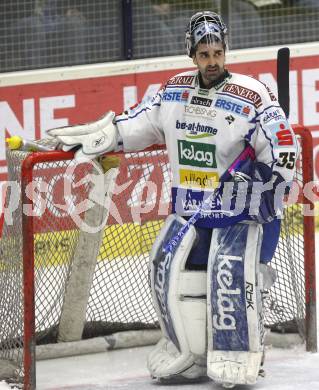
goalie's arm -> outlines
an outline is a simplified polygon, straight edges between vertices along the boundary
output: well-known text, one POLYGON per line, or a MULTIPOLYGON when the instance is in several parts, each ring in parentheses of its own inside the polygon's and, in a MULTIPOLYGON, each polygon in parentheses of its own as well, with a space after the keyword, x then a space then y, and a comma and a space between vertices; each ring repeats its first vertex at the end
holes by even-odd
POLYGON ((75 155, 76 159, 86 158, 91 159, 110 151, 119 150, 123 147, 125 151, 141 150, 153 144, 161 144, 165 142, 160 120, 161 94, 160 91, 150 102, 142 103, 116 117, 114 112, 110 111, 97 121, 74 126, 70 126, 53 129, 47 131, 48 135, 56 138, 62 146, 63 151, 67 151, 76 148, 78 149, 75 155))
POLYGON ((104 153, 118 149, 120 138, 117 128, 113 123, 115 115, 115 112, 109 111, 97 121, 77 125, 58 128, 47 130, 48 135, 57 139, 59 143, 59 146, 62 150, 67 151, 77 148, 75 155, 75 159, 92 159, 104 153))
POLYGON ((266 165, 274 173, 278 174, 285 182, 290 183, 293 179, 296 161, 298 156, 298 142, 291 126, 288 121, 284 112, 275 98, 270 96, 267 90, 263 87, 264 91, 262 91, 263 101, 263 105, 260 109, 261 113, 258 115, 257 120, 256 130, 252 135, 250 142, 253 146, 256 153, 256 160, 266 165))
POLYGON ((161 105, 163 89, 161 89, 150 101, 139 104, 129 109, 120 115, 116 116, 115 121, 117 127, 123 144, 123 150, 128 151, 142 150, 150 146, 156 144, 164 144, 165 140, 162 122, 162 116, 161 105))

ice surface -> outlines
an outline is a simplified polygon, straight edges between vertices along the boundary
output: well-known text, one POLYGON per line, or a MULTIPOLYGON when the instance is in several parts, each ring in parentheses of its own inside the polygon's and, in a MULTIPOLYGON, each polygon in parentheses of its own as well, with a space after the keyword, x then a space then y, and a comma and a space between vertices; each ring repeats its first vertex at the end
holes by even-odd
MULTIPOLYGON (((220 389, 222 388, 212 382, 198 384, 166 386, 159 385, 150 379, 145 363, 147 355, 152 347, 142 347, 122 350, 115 350, 103 353, 37 362, 37 390, 109 390, 113 389, 138 390, 174 390, 193 390, 196 386, 197 390, 220 389)), ((303 346, 299 346, 293 349, 286 349, 268 348, 265 365, 266 377, 260 378, 256 386, 239 386, 240 390, 304 390, 308 388, 312 390, 319 390, 319 354, 306 352, 303 346)), ((7 385, 0 382, 0 390, 7 390, 11 388, 7 385)))
MULTIPOLYGON (((142 347, 122 350, 115 350, 103 353, 43 361, 37 362, 37 390, 109 390, 113 389, 142 390, 162 390, 166 389, 171 390, 190 390, 195 388, 199 390, 210 389, 221 389, 221 387, 211 382, 199 384, 166 386, 159 385, 150 378, 145 364, 147 355, 153 347, 142 347)), ((312 390, 319 389, 319 354, 306 352, 303 345, 292 349, 286 349, 268 348, 265 365, 266 377, 260 379, 253 389, 260 390, 304 390, 308 388, 312 390)), ((241 390, 252 389, 252 386, 239 386, 241 390)), ((0 384, 0 390, 9 389, 0 384)))

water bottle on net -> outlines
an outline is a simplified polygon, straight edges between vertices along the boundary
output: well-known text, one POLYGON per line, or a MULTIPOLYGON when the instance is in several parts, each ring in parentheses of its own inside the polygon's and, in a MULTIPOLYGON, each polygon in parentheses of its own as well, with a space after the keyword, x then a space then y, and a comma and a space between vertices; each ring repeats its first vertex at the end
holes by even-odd
POLYGON ((50 144, 40 143, 39 141, 33 140, 28 140, 23 138, 19 136, 13 136, 9 138, 6 138, 6 142, 9 149, 12 150, 16 150, 32 152, 37 152, 41 151, 42 152, 55 150, 56 149, 55 145, 50 144))

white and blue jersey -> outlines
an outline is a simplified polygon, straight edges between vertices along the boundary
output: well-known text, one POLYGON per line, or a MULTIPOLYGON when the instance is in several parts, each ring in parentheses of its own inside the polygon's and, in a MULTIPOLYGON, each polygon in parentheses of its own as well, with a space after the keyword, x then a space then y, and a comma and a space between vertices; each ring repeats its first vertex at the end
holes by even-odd
MULTIPOLYGON (((141 150, 153 144, 166 144, 172 175, 172 203, 173 211, 182 216, 191 216, 219 183, 219 179, 248 143, 254 148, 257 160, 280 174, 285 181, 290 182, 293 178, 295 161, 297 154, 297 144, 293 131, 275 97, 264 84, 251 77, 226 71, 225 75, 210 89, 206 89, 201 85, 199 73, 195 70, 179 74, 171 78, 150 101, 142 103, 116 117, 116 124, 123 141, 124 150, 129 151, 141 150)), ((206 214, 195 224, 199 227, 209 228, 226 226, 247 218, 247 214, 233 216, 216 212, 220 206, 217 201, 212 203, 213 215, 206 214)))

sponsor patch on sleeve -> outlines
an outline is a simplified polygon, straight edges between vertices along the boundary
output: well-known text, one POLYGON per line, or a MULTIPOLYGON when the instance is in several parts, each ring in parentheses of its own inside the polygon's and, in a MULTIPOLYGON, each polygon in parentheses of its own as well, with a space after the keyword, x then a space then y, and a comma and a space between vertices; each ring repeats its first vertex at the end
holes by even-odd
POLYGON ((274 146, 279 148, 282 147, 293 146, 295 143, 295 139, 293 134, 287 121, 286 120, 282 120, 282 121, 271 123, 266 127, 270 130, 271 136, 274 146))
POLYGON ((274 122, 281 122, 286 120, 285 116, 284 116, 281 108, 279 107, 271 107, 267 109, 266 109, 263 114, 262 117, 262 123, 267 124, 273 121, 274 122))
POLYGON ((266 84, 262 83, 265 87, 266 88, 272 102, 273 101, 277 101, 277 99, 275 95, 274 94, 266 84))

